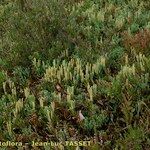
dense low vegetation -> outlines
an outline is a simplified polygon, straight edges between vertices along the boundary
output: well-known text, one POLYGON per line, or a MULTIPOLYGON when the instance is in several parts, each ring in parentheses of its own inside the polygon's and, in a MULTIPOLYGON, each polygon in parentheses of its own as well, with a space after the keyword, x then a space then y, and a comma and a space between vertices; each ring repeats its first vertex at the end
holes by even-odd
MULTIPOLYGON (((88 150, 146 150, 150 149, 150 1, 146 0, 63 0, 59 1, 55 0, 1 0, 0 3, 0 99, 0 141, 23 141, 25 149, 49 149, 51 147, 34 147, 24 144, 33 141, 57 141, 57 142, 70 140, 75 141, 91 141, 92 145, 82 149, 88 150)), ((50 149, 70 150, 81 149, 81 147, 69 147, 57 146, 50 149)), ((0 147, 0 149, 19 149, 16 147, 0 147)))

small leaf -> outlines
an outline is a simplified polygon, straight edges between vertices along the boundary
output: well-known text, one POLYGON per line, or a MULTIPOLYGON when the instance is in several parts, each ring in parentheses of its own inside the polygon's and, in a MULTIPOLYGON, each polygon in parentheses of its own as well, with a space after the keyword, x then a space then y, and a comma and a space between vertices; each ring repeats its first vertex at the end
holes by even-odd
POLYGON ((80 110, 78 115, 79 119, 79 122, 83 121, 85 118, 81 112, 81 110, 80 110))

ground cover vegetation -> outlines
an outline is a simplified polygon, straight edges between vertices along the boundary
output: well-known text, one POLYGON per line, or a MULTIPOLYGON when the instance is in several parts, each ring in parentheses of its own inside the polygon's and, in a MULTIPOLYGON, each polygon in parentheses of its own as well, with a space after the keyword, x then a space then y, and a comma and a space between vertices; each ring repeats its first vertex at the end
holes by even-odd
POLYGON ((150 0, 63 0, 59 1, 55 0, 0 0, 0 141, 19 141, 24 143, 23 147, 1 147, 0 149, 43 149, 78 150, 82 149, 87 150, 146 150, 150 149, 150 46, 150 0), (61 145, 54 147, 45 146, 39 147, 30 147, 31 141, 52 141, 61 142, 69 140, 76 141, 91 141, 92 145, 87 147, 81 147, 77 146, 65 147, 61 145))

